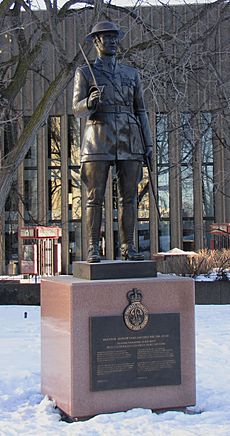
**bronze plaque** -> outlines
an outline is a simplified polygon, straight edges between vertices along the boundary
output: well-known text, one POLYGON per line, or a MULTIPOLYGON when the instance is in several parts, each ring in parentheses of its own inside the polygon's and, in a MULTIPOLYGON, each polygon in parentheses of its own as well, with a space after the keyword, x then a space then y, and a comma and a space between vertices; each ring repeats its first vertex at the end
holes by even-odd
POLYGON ((91 374, 91 391, 100 391, 114 389, 120 389, 155 386, 176 385, 181 384, 180 332, 180 313, 167 313, 165 314, 149 314, 148 322, 145 328, 137 331, 129 329, 125 324, 122 316, 114 316, 90 317, 90 352, 91 374))
POLYGON ((134 288, 127 293, 127 298, 129 302, 129 304, 126 308, 123 315, 125 324, 130 330, 134 330, 137 331, 142 329, 145 328, 148 323, 149 316, 148 314, 148 310, 142 303, 142 298, 143 298, 141 290, 137 289, 138 288, 134 288))

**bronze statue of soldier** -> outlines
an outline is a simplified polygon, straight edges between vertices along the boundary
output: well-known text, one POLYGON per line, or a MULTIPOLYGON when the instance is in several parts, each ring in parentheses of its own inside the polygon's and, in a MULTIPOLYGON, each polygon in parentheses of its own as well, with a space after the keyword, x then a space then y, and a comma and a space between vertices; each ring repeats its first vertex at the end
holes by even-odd
POLYGON ((134 243, 135 209, 135 199, 138 185, 142 176, 142 161, 152 153, 152 137, 144 102, 140 80, 137 69, 120 63, 115 58, 119 41, 124 34, 115 23, 108 21, 97 22, 85 40, 94 42, 97 53, 97 57, 94 63, 90 66, 86 64, 77 68, 74 81, 73 108, 75 116, 85 118, 86 121, 81 148, 81 160, 82 166, 81 177, 87 188, 86 216, 87 220, 88 246, 88 262, 100 262, 99 244, 102 215, 102 207, 109 170, 111 165, 116 165, 119 198, 118 209, 118 220, 122 259, 137 261, 144 259, 143 255, 137 252, 134 243))

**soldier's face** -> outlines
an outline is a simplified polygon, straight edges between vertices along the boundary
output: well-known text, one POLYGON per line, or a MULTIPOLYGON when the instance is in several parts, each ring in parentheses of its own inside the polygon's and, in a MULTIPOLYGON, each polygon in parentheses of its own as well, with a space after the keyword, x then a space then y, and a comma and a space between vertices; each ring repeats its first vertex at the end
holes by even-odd
POLYGON ((94 45, 95 43, 96 48, 100 55, 112 56, 116 54, 119 40, 117 32, 105 32, 97 35, 94 40, 94 45))

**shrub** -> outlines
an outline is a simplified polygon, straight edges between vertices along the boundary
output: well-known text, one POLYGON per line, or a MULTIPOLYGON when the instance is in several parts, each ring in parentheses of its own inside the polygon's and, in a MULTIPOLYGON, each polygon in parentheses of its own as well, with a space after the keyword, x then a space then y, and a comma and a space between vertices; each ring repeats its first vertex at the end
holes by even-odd
POLYGON ((206 249, 202 249, 193 256, 188 256, 186 262, 187 274, 189 274, 193 277, 195 277, 201 274, 207 275, 211 273, 213 269, 214 263, 214 255, 212 250, 206 249))
POLYGON ((230 268, 230 249, 214 250, 206 249, 202 249, 193 256, 188 256, 186 262, 186 274, 190 274, 193 278, 201 274, 209 275, 213 272, 216 272, 216 280, 229 280, 228 271, 230 268))

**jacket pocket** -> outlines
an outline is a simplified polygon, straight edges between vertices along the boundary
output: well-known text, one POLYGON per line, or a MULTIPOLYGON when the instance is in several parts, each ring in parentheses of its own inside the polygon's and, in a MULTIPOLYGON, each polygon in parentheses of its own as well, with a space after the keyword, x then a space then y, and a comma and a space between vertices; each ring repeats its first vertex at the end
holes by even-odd
POLYGON ((103 122, 94 120, 88 120, 85 126, 82 147, 82 154, 106 154, 107 152, 107 143, 108 145, 107 138, 106 129, 103 122))

